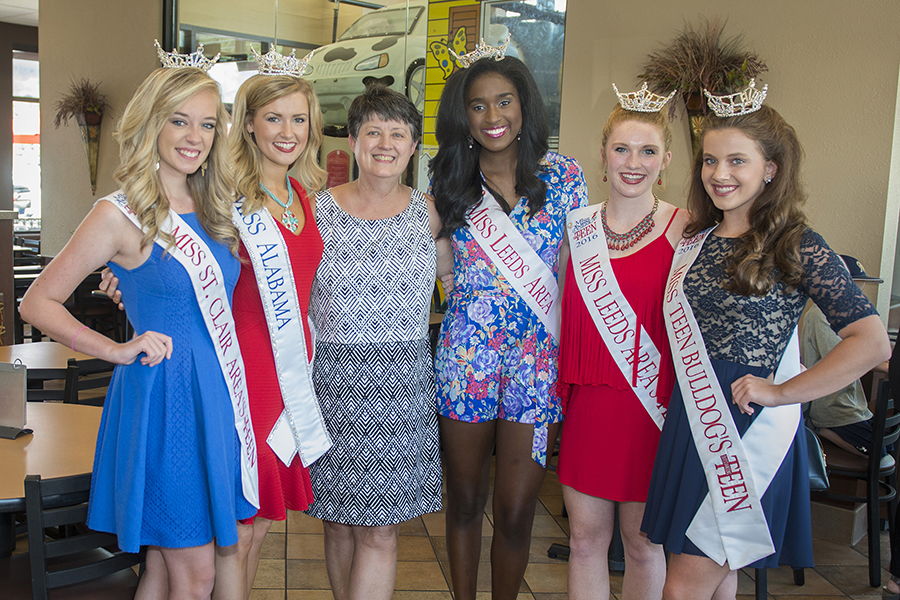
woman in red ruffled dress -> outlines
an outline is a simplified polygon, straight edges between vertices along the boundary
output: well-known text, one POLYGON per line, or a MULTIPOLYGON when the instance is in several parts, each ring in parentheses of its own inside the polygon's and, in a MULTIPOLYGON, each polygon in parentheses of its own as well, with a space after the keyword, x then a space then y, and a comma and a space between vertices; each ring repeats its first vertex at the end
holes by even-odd
POLYGON ((601 159, 606 170, 604 182, 609 181, 609 198, 604 204, 580 209, 570 214, 568 232, 572 253, 564 286, 559 382, 566 407, 558 469, 571 530, 568 588, 570 598, 609 598, 608 548, 613 534, 615 506, 617 502, 627 565, 622 598, 660 599, 666 570, 663 548, 649 541, 640 528, 662 422, 675 379, 662 314, 663 287, 688 213, 656 198, 652 189, 670 160, 671 131, 664 111, 641 112, 624 108, 630 106, 627 95, 611 113, 603 130, 601 159), (642 329, 659 352, 647 353, 648 343, 643 339, 634 362, 635 340, 642 329), (608 291, 616 286, 622 293, 618 301, 608 291), (603 327, 614 348, 600 335, 603 327), (646 406, 634 389, 643 390, 646 406), (597 261, 606 249, 609 260, 597 261), (617 363, 611 351, 625 358, 617 363), (611 273, 618 285, 609 287, 611 273))

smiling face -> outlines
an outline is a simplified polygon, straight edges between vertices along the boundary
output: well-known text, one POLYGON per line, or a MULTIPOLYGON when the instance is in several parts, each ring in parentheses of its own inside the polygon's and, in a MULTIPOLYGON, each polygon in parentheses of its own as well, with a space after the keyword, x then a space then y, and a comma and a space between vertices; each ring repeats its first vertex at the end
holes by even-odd
POLYGON ((522 109, 517 90, 512 81, 497 73, 485 73, 472 82, 465 99, 471 137, 482 146, 483 151, 498 153, 517 153, 518 143, 517 137, 522 127, 522 109))
POLYGON ((194 94, 177 110, 169 117, 157 139, 157 149, 159 156, 159 173, 161 177, 174 176, 184 177, 198 170, 208 156, 215 139, 217 98, 211 91, 205 90, 194 94))
POLYGON ((378 177, 399 178, 406 169, 409 161, 416 149, 417 141, 413 138, 409 125, 395 120, 384 120, 376 115, 360 124, 358 137, 350 136, 349 142, 362 174, 378 177))
POLYGON ((304 93, 298 91, 279 98, 261 107, 247 125, 247 130, 254 135, 256 143, 261 152, 264 172, 271 167, 276 167, 280 170, 285 170, 297 160, 306 146, 309 135, 309 103, 304 93))
POLYGON ((623 120, 613 126, 601 157, 608 171, 610 183, 610 197, 636 198, 652 192, 652 187, 661 172, 668 164, 671 158, 671 153, 666 151, 662 132, 659 127, 650 123, 634 120, 623 120))
POLYGON ((733 128, 708 131, 703 137, 702 150, 703 163, 701 177, 705 190, 717 208, 723 211, 726 219, 736 219, 741 223, 749 222, 748 216, 753 203, 765 187, 767 178, 773 178, 777 170, 777 165, 763 156, 757 143, 740 130, 733 128))

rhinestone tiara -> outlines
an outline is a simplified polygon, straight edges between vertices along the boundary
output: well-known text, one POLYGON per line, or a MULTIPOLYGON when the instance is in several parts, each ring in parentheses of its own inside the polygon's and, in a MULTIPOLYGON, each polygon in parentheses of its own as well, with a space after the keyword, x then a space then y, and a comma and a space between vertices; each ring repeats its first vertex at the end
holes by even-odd
POLYGON ((619 105, 626 110, 640 112, 659 112, 676 94, 677 90, 673 90, 668 96, 664 96, 653 93, 648 90, 648 85, 645 81, 640 90, 623 94, 619 92, 615 84, 612 84, 618 98, 619 105))
POLYGON ((453 49, 448 48, 450 54, 454 57, 461 68, 467 68, 482 58, 492 58, 496 61, 500 61, 505 57, 510 38, 509 33, 504 43, 500 46, 492 46, 485 43, 483 38, 473 51, 459 56, 453 49))
POLYGON ((708 105, 717 117, 730 117, 752 113, 760 109, 766 97, 768 87, 767 83, 760 91, 755 88, 755 79, 751 79, 748 87, 742 91, 731 95, 716 96, 711 94, 708 90, 704 89, 704 93, 708 99, 708 105))
POLYGON ((314 49, 302 59, 295 58, 295 49, 292 49, 290 55, 285 56, 275 50, 274 47, 264 55, 260 55, 251 45, 251 52, 259 67, 259 73, 263 75, 273 76, 282 75, 288 75, 296 77, 301 77, 308 65, 316 50, 314 49))
POLYGON ((207 73, 220 57, 220 53, 216 54, 213 58, 209 59, 203 54, 204 44, 199 44, 195 52, 188 54, 183 54, 175 52, 168 52, 162 49, 158 42, 155 38, 154 44, 163 68, 173 68, 196 67, 207 73))

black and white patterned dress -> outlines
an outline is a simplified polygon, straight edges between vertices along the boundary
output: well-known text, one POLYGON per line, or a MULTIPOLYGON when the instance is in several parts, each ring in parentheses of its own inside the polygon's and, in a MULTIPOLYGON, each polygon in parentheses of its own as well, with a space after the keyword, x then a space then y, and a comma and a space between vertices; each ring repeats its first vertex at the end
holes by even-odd
POLYGON ((312 288, 310 312, 316 330, 315 387, 334 446, 309 468, 315 500, 307 513, 315 518, 352 525, 381 526, 400 522, 440 509, 442 480, 432 359, 427 335, 429 306, 435 279, 436 250, 429 226, 427 203, 422 193, 413 189, 409 206, 397 216, 376 220, 357 219, 341 209, 328 191, 317 194, 316 218, 324 244, 323 257, 312 288))

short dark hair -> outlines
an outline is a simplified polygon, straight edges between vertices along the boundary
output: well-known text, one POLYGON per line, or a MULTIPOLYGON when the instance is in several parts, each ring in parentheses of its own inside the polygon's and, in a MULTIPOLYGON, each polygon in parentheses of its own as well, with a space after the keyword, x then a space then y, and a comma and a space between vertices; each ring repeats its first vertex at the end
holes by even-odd
POLYGON ((350 135, 356 138, 363 123, 376 116, 386 121, 396 121, 408 125, 414 140, 419 140, 422 132, 422 117, 413 104, 406 96, 383 85, 375 84, 367 87, 365 92, 354 99, 348 111, 348 123, 350 135))

